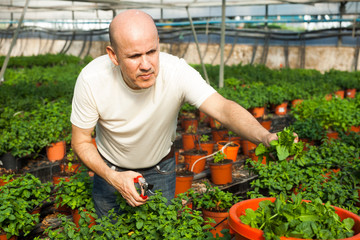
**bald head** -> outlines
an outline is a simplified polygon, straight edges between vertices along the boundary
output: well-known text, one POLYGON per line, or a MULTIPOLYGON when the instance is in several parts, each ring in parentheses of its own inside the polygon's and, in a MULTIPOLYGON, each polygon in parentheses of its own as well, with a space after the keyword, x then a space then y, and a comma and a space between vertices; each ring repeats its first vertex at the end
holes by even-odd
POLYGON ((112 47, 116 48, 127 40, 132 38, 136 38, 144 34, 145 32, 149 34, 154 34, 158 39, 158 34, 156 26, 152 17, 148 14, 142 11, 134 9, 130 9, 132 10, 127 10, 117 15, 112 21, 109 27, 109 32, 110 42, 112 47))

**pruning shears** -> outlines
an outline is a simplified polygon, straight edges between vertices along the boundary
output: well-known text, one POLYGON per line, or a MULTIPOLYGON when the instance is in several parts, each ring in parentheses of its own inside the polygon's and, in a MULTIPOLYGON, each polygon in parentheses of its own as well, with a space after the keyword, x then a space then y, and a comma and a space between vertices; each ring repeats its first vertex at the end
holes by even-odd
POLYGON ((146 182, 145 178, 144 178, 140 175, 135 178, 134 179, 134 183, 140 184, 139 185, 142 191, 140 193, 140 197, 144 199, 147 199, 149 195, 150 196, 155 195, 155 193, 150 190, 155 186, 151 184, 150 184, 147 182, 146 182))

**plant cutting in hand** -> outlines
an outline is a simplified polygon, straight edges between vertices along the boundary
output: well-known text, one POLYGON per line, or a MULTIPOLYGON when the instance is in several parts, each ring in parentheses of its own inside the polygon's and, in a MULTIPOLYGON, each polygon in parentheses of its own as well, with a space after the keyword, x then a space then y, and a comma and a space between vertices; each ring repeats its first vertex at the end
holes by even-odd
POLYGON ((347 218, 342 221, 339 216, 335 211, 335 208, 330 205, 330 202, 324 203, 318 198, 311 202, 309 201, 303 201, 301 194, 297 195, 293 194, 291 200, 286 199, 285 195, 281 194, 274 202, 268 200, 260 201, 258 210, 254 210, 250 208, 246 209, 245 214, 240 216, 241 222, 257 229, 263 230, 265 240, 280 240, 281 236, 303 239, 343 239, 351 237, 354 235, 353 227, 355 222, 353 218, 347 218))
POLYGON ((277 132, 278 140, 274 140, 270 142, 270 147, 265 147, 261 142, 258 146, 255 151, 255 153, 261 160, 265 155, 268 163, 268 159, 272 159, 280 161, 286 160, 289 157, 294 156, 294 160, 301 156, 304 147, 303 142, 299 142, 295 143, 294 140, 296 137, 291 127, 289 127, 278 133, 277 132))

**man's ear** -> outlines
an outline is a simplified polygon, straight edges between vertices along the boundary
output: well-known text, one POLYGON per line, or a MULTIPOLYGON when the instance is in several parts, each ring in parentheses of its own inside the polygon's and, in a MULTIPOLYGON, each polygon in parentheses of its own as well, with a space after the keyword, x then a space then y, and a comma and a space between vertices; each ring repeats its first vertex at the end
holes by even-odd
POLYGON ((111 60, 115 65, 119 65, 119 63, 116 55, 114 50, 111 46, 107 46, 106 49, 106 51, 109 56, 111 60))

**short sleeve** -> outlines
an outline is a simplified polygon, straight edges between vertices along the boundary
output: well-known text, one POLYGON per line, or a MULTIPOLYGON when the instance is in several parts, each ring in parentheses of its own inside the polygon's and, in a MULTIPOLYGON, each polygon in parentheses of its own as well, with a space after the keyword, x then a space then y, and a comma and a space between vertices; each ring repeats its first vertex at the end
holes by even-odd
POLYGON ((89 83, 85 81, 83 71, 79 76, 75 85, 74 94, 72 103, 71 123, 80 128, 87 129, 91 128, 95 126, 99 118, 99 116, 94 98, 92 93, 92 89, 90 88, 89 83))
POLYGON ((180 68, 178 68, 179 74, 176 75, 179 77, 180 86, 182 90, 182 93, 184 101, 198 108, 199 108, 204 101, 211 95, 217 91, 205 81, 198 71, 186 63, 186 61, 180 58, 180 68))

